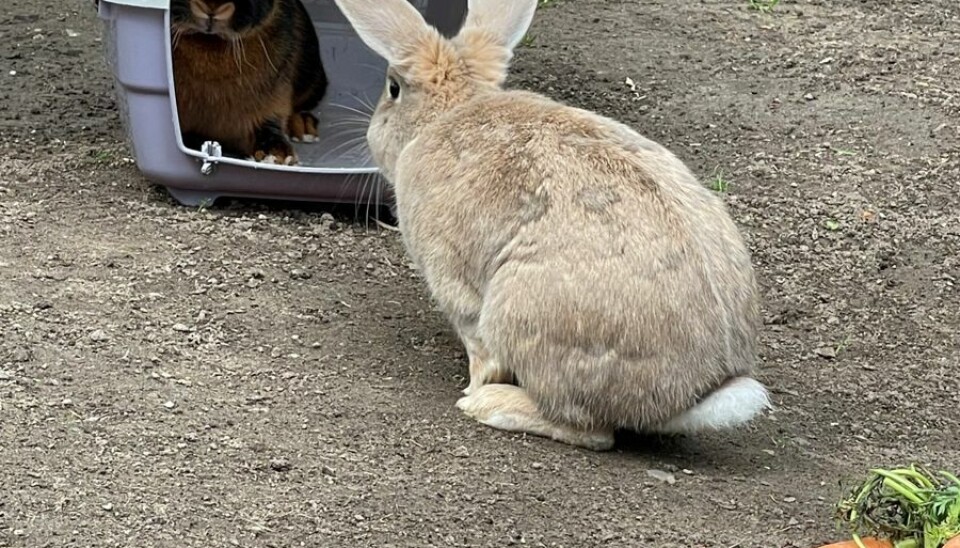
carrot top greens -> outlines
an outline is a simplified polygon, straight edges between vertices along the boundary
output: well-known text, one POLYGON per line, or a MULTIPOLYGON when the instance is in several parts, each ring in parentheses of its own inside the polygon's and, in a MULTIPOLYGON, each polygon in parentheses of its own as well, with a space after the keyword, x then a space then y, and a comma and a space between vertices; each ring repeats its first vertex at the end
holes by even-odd
POLYGON ((838 519, 847 524, 855 541, 862 547, 861 534, 888 538, 895 542, 896 548, 939 548, 950 539, 960 534, 960 478, 950 473, 941 471, 935 474, 920 466, 913 465, 909 467, 891 470, 871 469, 869 477, 838 504, 838 519))

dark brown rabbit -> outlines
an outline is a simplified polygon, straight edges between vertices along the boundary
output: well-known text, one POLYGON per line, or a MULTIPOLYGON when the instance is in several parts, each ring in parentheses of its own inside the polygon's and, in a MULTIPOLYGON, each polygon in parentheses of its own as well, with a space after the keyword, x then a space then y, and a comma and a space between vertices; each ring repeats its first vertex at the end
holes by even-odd
POLYGON ((221 144, 225 154, 265 162, 291 165, 298 162, 291 141, 316 141, 318 120, 311 112, 325 95, 328 81, 321 62, 319 42, 307 10, 299 0, 171 0, 173 67, 177 104, 184 145, 197 150, 204 141, 213 140, 221 144))

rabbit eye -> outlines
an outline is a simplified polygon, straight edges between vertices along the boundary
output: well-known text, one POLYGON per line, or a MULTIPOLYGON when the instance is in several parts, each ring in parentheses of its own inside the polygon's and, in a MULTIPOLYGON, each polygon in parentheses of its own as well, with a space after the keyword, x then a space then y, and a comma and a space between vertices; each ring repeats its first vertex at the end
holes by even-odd
POLYGON ((388 83, 389 87, 389 91, 391 98, 395 100, 399 98, 400 92, 400 86, 398 82, 392 78, 390 78, 388 83))

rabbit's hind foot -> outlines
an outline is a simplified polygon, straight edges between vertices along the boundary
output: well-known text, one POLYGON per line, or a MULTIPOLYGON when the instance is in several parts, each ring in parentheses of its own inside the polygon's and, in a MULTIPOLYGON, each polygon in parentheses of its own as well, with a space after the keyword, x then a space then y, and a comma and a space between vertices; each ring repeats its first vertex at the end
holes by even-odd
POLYGON ((467 415, 481 423, 500 430, 524 433, 549 438, 564 443, 597 451, 610 450, 614 444, 614 432, 612 428, 607 430, 582 430, 567 425, 554 423, 543 417, 536 404, 522 388, 507 384, 486 384, 472 391, 470 395, 459 399, 456 406, 467 415))

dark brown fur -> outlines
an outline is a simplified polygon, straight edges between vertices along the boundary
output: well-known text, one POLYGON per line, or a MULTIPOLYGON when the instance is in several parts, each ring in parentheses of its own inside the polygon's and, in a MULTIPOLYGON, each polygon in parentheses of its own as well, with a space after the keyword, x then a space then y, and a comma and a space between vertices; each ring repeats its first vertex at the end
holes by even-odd
POLYGON ((198 29, 200 22, 195 12, 212 13, 229 2, 222 0, 174 0, 172 4, 173 62, 177 104, 184 143, 191 148, 197 148, 206 140, 219 141, 226 154, 260 160, 272 155, 279 164, 296 159, 289 137, 299 140, 317 134, 317 120, 310 112, 318 105, 326 90, 327 81, 319 56, 319 43, 308 14, 299 0, 234 0, 233 16, 221 22, 220 32, 216 28, 198 29))

